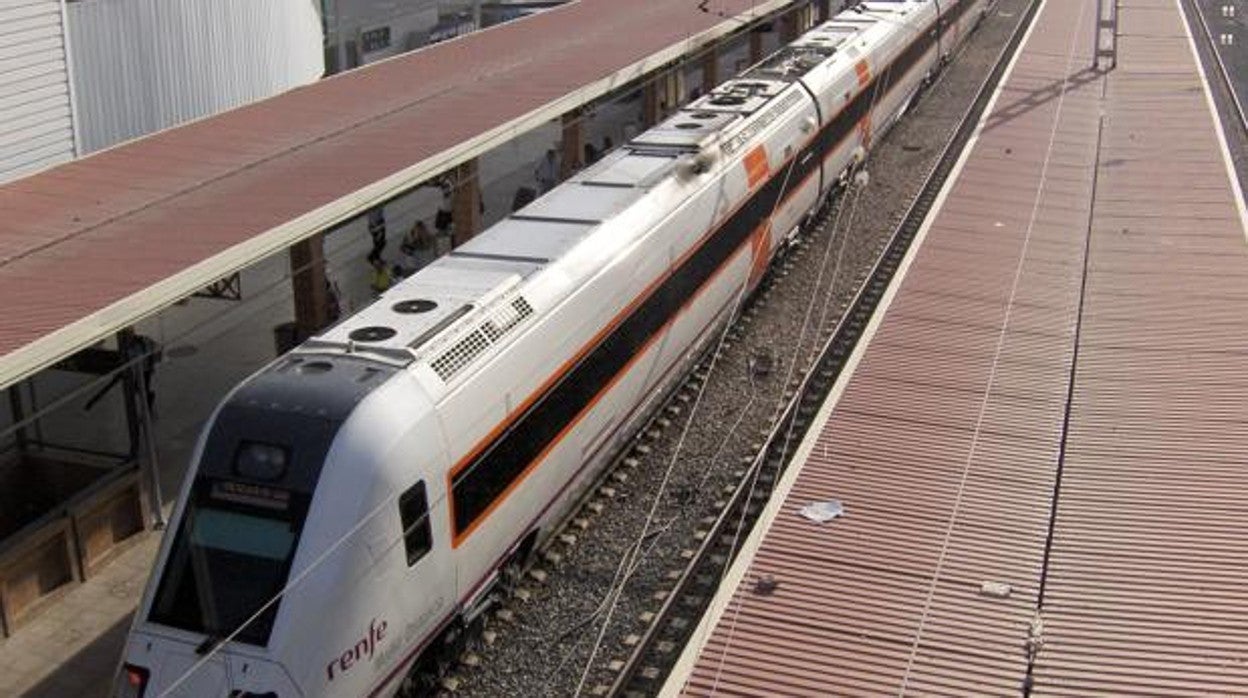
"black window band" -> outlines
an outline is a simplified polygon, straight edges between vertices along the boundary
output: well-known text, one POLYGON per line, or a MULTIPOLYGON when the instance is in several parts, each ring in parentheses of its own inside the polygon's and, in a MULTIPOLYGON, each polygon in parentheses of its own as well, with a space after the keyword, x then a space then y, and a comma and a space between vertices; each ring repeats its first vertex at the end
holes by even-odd
MULTIPOLYGON (((875 94, 889 91, 896 80, 911 70, 936 43, 930 31, 924 31, 886 68, 823 128, 819 135, 791 161, 792 172, 779 170, 705 240, 677 269, 645 298, 613 331, 548 388, 469 463, 453 473, 451 483, 454 538, 459 539, 471 529, 508 488, 521 477, 564 428, 579 416, 625 367, 634 355, 679 312, 684 303, 699 291, 775 209, 785 182, 800 183, 816 170, 831 151, 851 133, 877 102, 875 94)), ((950 10, 956 17, 968 3, 961 3, 950 10)))

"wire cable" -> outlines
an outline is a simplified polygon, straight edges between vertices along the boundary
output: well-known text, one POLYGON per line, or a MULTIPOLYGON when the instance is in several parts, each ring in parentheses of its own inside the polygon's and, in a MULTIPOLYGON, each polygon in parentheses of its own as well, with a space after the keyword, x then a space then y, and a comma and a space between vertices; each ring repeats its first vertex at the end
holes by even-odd
MULTIPOLYGON (((243 630, 287 594, 303 582, 311 572, 315 570, 337 551, 364 526, 398 498, 399 493, 394 493, 386 498, 316 557, 302 570, 288 581, 284 587, 236 629, 216 643, 212 650, 194 664, 168 688, 161 695, 166 695, 181 685, 195 672, 202 668, 206 662, 211 661, 232 640, 243 630)), ((156 352, 149 352, 135 358, 111 372, 57 399, 53 404, 42 409, 39 413, 8 429, 5 434, 11 433, 22 426, 38 418, 49 410, 62 407, 104 381, 122 371, 136 367, 145 358, 152 356, 156 352)), ((284 284, 288 279, 313 267, 311 263, 292 271, 290 276, 281 278, 265 287, 265 291, 284 284)), ((429 511, 444 503, 449 493, 443 493, 429 506, 429 511)), ((204 322, 175 337, 175 341, 200 330, 204 322)), ((223 334, 241 324, 241 321, 230 324, 217 335, 223 334)), ((288 297, 284 296, 262 307, 257 312, 266 309, 277 302, 284 301, 288 297)), ((468 182, 455 181, 455 188, 466 186, 468 182)), ((608 612, 608 622, 611 611, 618 596, 613 599, 608 612)), ((389 546, 397 545, 402 535, 389 543, 389 546)), ((792 162, 786 176, 785 185, 792 170, 792 162)), ((225 316, 227 310, 216 315, 213 319, 225 316)), ((739 307, 741 295, 739 293, 736 305, 739 307)), ((647 518, 647 527, 652 520, 652 516, 647 518)), ((236 308, 231 308, 228 312, 237 312, 236 308)), ((631 568, 626 574, 631 576, 631 568)), ((724 338, 721 335, 720 346, 724 338)), ((717 348, 716 357, 720 354, 717 348)), ((243 319, 251 319, 249 315, 243 319)), ((725 329, 731 326, 726 324, 725 329)))
MULTIPOLYGON (((38 409, 0 431, 0 439, 8 438, 19 429, 30 425, 50 412, 63 407, 87 391, 101 387, 123 371, 133 368, 146 359, 157 358, 158 350, 136 355, 127 363, 83 386, 80 390, 58 397, 54 402, 38 409)), ((445 171, 432 175, 428 179, 400 190, 384 202, 375 202, 375 206, 382 205, 412 194, 422 188, 437 186, 439 182, 450 182, 454 194, 475 183, 476 179, 459 179, 456 166, 445 171)), ((645 89, 667 78, 665 71, 625 87, 620 92, 610 93, 601 99, 607 103, 625 100, 627 96, 645 89)), ((349 218, 336 221, 319 233, 329 239, 331 233, 367 216, 366 210, 349 218)), ((316 267, 312 263, 301 266, 260 289, 261 293, 316 267)), ((721 51, 724 44, 720 43, 702 48, 682 60, 685 64, 721 51)), ((513 142, 530 131, 511 131, 497 136, 488 141, 496 147, 513 142)), ((592 111, 581 109, 569 121, 569 125, 583 125, 593 118, 592 111)), ((206 324, 237 310, 237 306, 232 306, 200 323, 206 324)), ((195 327, 163 343, 168 346, 189 336, 199 328, 195 327)), ((216 335, 209 338, 215 338, 241 324, 240 322, 228 326, 216 335)), ((728 43, 744 41, 745 33, 727 40, 728 43)), ((279 249, 263 259, 267 259, 284 251, 279 249)), ((264 261, 258 260, 245 268, 250 268, 264 261)), ((0 267, 12 260, 7 259, 0 261, 0 267)), ((763 17, 759 16, 754 21, 762 21, 763 17)))
MULTIPOLYGON (((837 232, 838 224, 845 209, 843 203, 838 208, 811 295, 804 313, 802 326, 786 374, 784 385, 789 385, 797 368, 802 345, 811 327, 810 323, 818 298, 817 292, 823 282, 837 232)), ((711 690, 712 695, 717 691, 728 649, 734 640, 738 606, 734 610, 730 623, 728 636, 716 667, 711 690)), ((749 507, 744 506, 733 528, 733 536, 728 559, 732 559, 740 542, 749 507)), ((851 231, 856 204, 865 186, 858 186, 850 215, 841 234, 840 252, 843 251, 851 231)), ((838 251, 827 293, 835 293, 835 280, 838 276, 843 256, 838 251)), ((756 467, 752 474, 745 501, 749 501, 756 490, 761 469, 756 467)), ((782 393, 777 402, 770 422, 774 424, 784 412, 786 402, 782 393)), ((858 170, 865 163, 865 159, 851 161, 849 181, 853 182, 858 170)), ((868 115, 873 113, 879 94, 878 90, 873 93, 868 115)), ((786 435, 786 440, 783 452, 787 449, 794 425, 791 424, 786 435)), ((720 571, 721 582, 730 567, 726 563, 720 571)), ((816 327, 813 333, 816 347, 820 327, 816 327)), ((709 633, 709 625, 703 631, 709 633)))
MULTIPOLYGON (((653 499, 639 538, 644 537, 663 497, 670 476, 677 462, 709 381, 705 379, 699 387, 692 407, 653 499)), ((575 691, 576 696, 581 693, 605 635, 615 608, 632 574, 623 579, 615 591, 606 616, 583 669, 575 691)), ((748 293, 750 276, 746 274, 733 302, 733 310, 720 333, 707 370, 708 378, 721 358, 723 344, 731 325, 731 318, 735 317, 748 293)), ((772 210, 765 220, 772 220, 784 199, 790 177, 799 156, 796 152, 790 159, 772 210)))
MULTIPOLYGON (((223 651, 226 644, 234 639, 237 635, 282 598, 288 594, 304 581, 311 572, 322 565, 365 525, 397 500, 400 493, 396 492, 388 496, 369 512, 349 530, 323 551, 306 567, 288 581, 284 587, 237 628, 215 644, 212 650, 197 661, 160 695, 167 695, 185 682, 190 676, 223 651)), ((429 506, 430 512, 446 502, 449 492, 443 492, 429 506)), ((621 589, 631 575, 635 566, 625 569, 625 581, 620 585, 621 589)), ((608 610, 608 620, 618 598, 618 594, 612 598, 608 610)), ((635 553, 626 559, 634 561, 638 558, 635 553)), ((388 545, 396 545, 401 538, 397 538, 388 545)), ((792 161, 785 179, 792 170, 792 161)), ((456 186, 464 186, 465 183, 456 182, 456 186)), ((647 519, 647 525, 653 520, 652 516, 647 519)), ((375 560, 369 566, 376 565, 379 560, 375 560)))
MULTIPOLYGON (((1071 74, 1079 32, 1073 31, 1066 59, 1066 69, 1063 73, 1063 86, 1054 111, 1053 120, 1030 214, 1023 238, 1010 289, 1004 305, 1002 323, 997 340, 967 453, 931 579, 929 583, 897 695, 904 696, 909 685, 925 627, 942 573, 955 527, 958 522, 966 486, 978 449, 982 429, 1004 345, 1033 230, 1039 214, 1041 200, 1045 192, 1049 168, 1059 128, 1066 95, 1065 86, 1071 74)), ((1083 26, 1082 20, 1087 8, 1087 0, 1080 0, 1079 21, 1075 26, 1083 26)))

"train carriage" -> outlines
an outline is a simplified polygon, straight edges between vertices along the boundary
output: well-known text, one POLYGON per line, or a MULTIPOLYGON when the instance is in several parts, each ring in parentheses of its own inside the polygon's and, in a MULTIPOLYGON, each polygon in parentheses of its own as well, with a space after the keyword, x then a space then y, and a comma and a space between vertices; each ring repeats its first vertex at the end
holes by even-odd
POLYGON ((203 437, 128 640, 119 694, 150 696, 386 696, 398 690, 414 663, 431 659, 481 612, 525 557, 558 522, 738 309, 781 245, 854 166, 877 135, 901 114, 984 3, 868 2, 823 23, 383 295, 376 303, 266 367, 233 391, 219 407, 203 437))

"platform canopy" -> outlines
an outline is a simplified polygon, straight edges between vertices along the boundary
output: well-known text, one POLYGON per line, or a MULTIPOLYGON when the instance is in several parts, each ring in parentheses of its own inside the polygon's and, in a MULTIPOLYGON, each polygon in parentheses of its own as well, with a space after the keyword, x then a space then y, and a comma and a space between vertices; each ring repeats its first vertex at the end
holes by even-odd
POLYGON ((7 304, 0 327, 0 388, 8 386, 265 257, 365 211, 439 173, 482 154, 525 131, 567 113, 755 22, 807 0, 715 0, 700 4, 691 0, 580 0, 564 6, 323 80, 269 99, 146 137, 0 186, 0 298, 7 304))

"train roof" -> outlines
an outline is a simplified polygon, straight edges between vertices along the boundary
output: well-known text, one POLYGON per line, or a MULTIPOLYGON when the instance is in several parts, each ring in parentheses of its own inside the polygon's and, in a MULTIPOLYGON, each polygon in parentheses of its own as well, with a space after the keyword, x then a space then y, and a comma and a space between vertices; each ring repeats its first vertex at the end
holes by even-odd
POLYGON ((525 280, 562 258, 607 222, 618 217, 658 185, 675 178, 683 161, 714 148, 730 157, 777 116, 802 100, 794 83, 804 75, 833 59, 849 40, 879 22, 869 15, 848 11, 807 31, 799 40, 773 53, 738 77, 730 79, 502 221, 386 292, 378 301, 295 350, 299 352, 362 354, 399 367, 426 362, 443 384, 449 384, 464 369, 530 320, 535 306, 525 294, 525 280))
POLYGON ((369 355, 381 361, 402 365, 425 362, 443 383, 449 384, 459 372, 530 320, 536 310, 526 293, 525 280, 563 258, 601 226, 637 202, 674 167, 674 157, 639 153, 621 149, 598 163, 388 290, 377 302, 298 348, 299 352, 342 351, 369 355))

